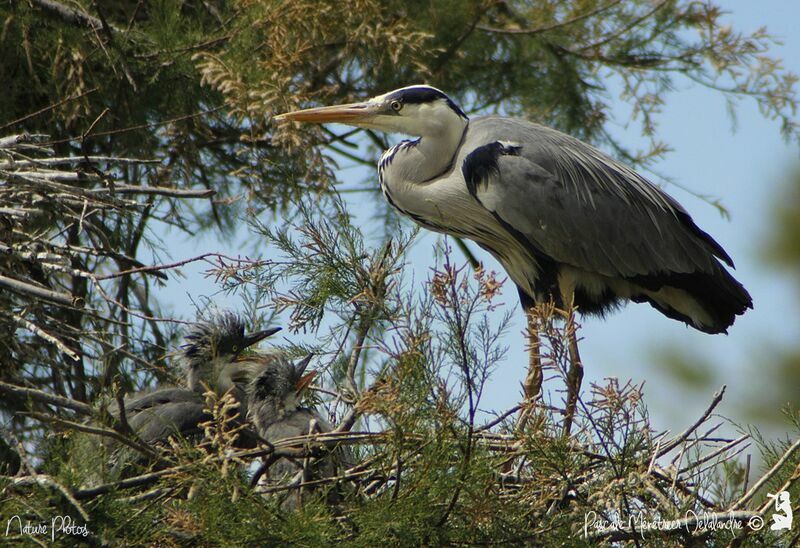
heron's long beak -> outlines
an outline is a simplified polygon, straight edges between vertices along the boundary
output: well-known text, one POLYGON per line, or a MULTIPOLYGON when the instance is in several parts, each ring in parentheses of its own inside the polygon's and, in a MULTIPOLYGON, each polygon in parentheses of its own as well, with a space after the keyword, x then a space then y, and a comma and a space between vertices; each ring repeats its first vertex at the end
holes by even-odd
POLYGON ((275 327, 264 330, 259 331, 249 334, 245 336, 243 345, 242 350, 249 347, 274 334, 283 329, 279 327, 275 327))
POLYGON ((365 122, 374 116, 383 112, 384 108, 381 103, 360 102, 347 104, 314 108, 287 113, 276 116, 272 119, 279 122, 290 121, 320 123, 339 123, 352 125, 356 125, 365 122))
POLYGON ((313 370, 303 376, 303 374, 314 354, 310 354, 305 358, 296 364, 295 369, 296 373, 299 377, 295 387, 298 396, 311 384, 317 373, 317 371, 313 370))

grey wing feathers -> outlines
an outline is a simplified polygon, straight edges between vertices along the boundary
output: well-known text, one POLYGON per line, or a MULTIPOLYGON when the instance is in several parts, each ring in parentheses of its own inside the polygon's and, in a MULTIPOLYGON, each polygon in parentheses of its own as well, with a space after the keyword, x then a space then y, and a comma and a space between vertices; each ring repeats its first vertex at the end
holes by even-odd
MULTIPOLYGON (((267 427, 261 434, 266 440, 274 443, 287 438, 303 436, 316 432, 321 433, 329 432, 333 429, 329 422, 313 409, 300 408, 267 427)), ((306 470, 306 480, 334 477, 342 470, 352 466, 352 454, 347 446, 339 446, 326 455, 314 461, 312 467, 306 470)), ((302 459, 282 457, 272 464, 258 483, 264 487, 285 484, 295 480, 300 472, 304 470, 302 459)), ((285 494, 281 507, 289 512, 300 506, 300 493, 296 489, 285 494)), ((327 493, 326 499, 330 503, 336 503, 340 496, 339 489, 334 486, 327 493)))
MULTIPOLYGON (((588 145, 552 129, 522 121, 488 117, 472 121, 470 131, 479 142, 481 135, 500 135, 515 148, 515 153, 499 155, 492 184, 477 185, 475 195, 484 206, 520 232, 542 252, 560 262, 604 275, 630 277, 661 272, 687 273, 696 271, 713 272, 720 268, 716 257, 730 264, 730 259, 716 242, 698 228, 675 200, 631 170, 588 145)), ((466 142, 464 149, 472 150, 481 143, 466 142)))
MULTIPOLYGON (((125 399, 125 409, 127 414, 136 413, 143 410, 171 402, 186 402, 197 401, 199 393, 183 388, 163 388, 141 394, 136 394, 131 397, 125 399)), ((110 411, 113 415, 118 415, 117 405, 113 405, 110 411)))
MULTIPOLYGON (((291 437, 304 436, 314 432, 323 433, 330 432, 334 429, 329 422, 316 411, 305 408, 301 408, 279 421, 271 425, 267 428, 264 436, 268 441, 273 442, 291 437), (312 421, 314 422, 314 431, 310 430, 312 421)), ((340 445, 332 453, 331 459, 326 458, 321 471, 323 476, 329 476, 334 474, 333 463, 340 468, 350 467, 354 459, 348 446, 340 445)))
MULTIPOLYGON (((209 415, 203 411, 206 404, 201 393, 184 388, 169 387, 131 396, 125 400, 126 417, 129 424, 144 442, 151 444, 166 441, 169 436, 180 435, 186 437, 199 433, 198 423, 209 420, 209 415)), ((110 412, 115 416, 119 416, 119 411, 116 405, 112 405, 110 412)))
POLYGON ((202 397, 198 395, 196 401, 171 402, 143 410, 132 416, 129 420, 130 425, 143 441, 150 444, 164 441, 171 436, 190 437, 201 434, 200 423, 210 420, 210 415, 204 410, 205 404, 202 397))

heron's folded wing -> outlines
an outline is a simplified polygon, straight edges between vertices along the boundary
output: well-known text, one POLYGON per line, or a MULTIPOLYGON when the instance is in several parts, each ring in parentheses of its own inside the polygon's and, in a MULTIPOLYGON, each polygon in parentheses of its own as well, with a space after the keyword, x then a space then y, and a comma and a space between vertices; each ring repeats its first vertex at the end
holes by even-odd
POLYGON ((481 152, 485 158, 495 157, 495 163, 483 169, 481 179, 466 180, 475 197, 505 226, 538 251, 560 262, 607 276, 631 277, 662 272, 688 273, 698 271, 713 272, 720 268, 715 256, 730 264, 730 258, 710 236, 698 228, 677 202, 633 171, 588 145, 549 128, 514 120, 492 118, 484 119, 490 134, 502 135, 505 140, 482 145, 495 148, 492 155, 488 149, 481 152))
POLYGON ((171 436, 191 437, 201 432, 199 424, 212 418, 204 409, 205 405, 201 397, 194 401, 171 402, 152 407, 139 412, 129 418, 129 424, 145 443, 156 443, 165 441, 171 436))
MULTIPOLYGON (((125 408, 127 414, 136 413, 146 409, 168 403, 187 402, 202 401, 202 395, 198 392, 192 391, 185 388, 169 387, 143 393, 135 394, 125 399, 125 408)), ((112 414, 118 415, 115 404, 111 409, 112 414)))

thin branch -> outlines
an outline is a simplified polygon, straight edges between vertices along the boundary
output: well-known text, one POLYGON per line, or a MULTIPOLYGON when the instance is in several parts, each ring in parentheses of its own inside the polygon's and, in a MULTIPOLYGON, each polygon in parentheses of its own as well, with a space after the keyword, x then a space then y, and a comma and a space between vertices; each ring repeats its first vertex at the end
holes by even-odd
POLYGON ((216 191, 212 189, 192 190, 194 189, 179 189, 167 187, 141 186, 116 184, 106 188, 92 189, 87 192, 94 193, 131 194, 154 195, 183 198, 207 198, 215 195, 216 191))
POLYGON ((94 276, 95 281, 102 281, 136 273, 142 273, 173 269, 191 263, 207 259, 209 257, 215 257, 225 259, 236 262, 248 262, 255 265, 260 264, 260 261, 254 261, 249 259, 233 258, 223 254, 217 253, 207 253, 176 262, 163 265, 142 266, 102 276, 94 276))
POLYGON ((800 447, 800 437, 798 440, 787 449, 780 459, 774 464, 772 468, 768 471, 737 501, 730 507, 730 510, 736 510, 741 507, 746 503, 775 475, 800 447))
POLYGON ((59 107, 69 102, 86 96, 97 91, 96 87, 83 92, 73 95, 34 112, 0 126, 0 131, 3 131, 8 128, 15 125, 59 107))
POLYGON ((493 420, 483 425, 475 430, 476 434, 489 430, 498 424, 502 422, 512 415, 519 411, 522 407, 519 403, 510 409, 506 411, 493 420))
POLYGON ((574 24, 591 17, 597 15, 614 7, 622 2, 622 0, 615 0, 604 6, 601 6, 590 11, 567 20, 557 22, 544 26, 533 29, 504 29, 481 25, 476 26, 480 30, 486 32, 498 34, 519 35, 533 35, 551 31, 574 24))
POLYGON ((43 422, 47 422, 73 430, 82 432, 111 438, 129 447, 158 462, 163 463, 167 462, 161 457, 151 448, 128 437, 114 430, 71 421, 43 413, 29 412, 28 415, 35 419, 43 422))
POLYGON ((0 286, 4 286, 16 292, 43 299, 67 306, 75 306, 79 304, 79 299, 75 299, 72 295, 54 291, 18 280, 10 278, 0 275, 0 286))
MULTIPOLYGON (((665 6, 670 0, 661 0, 649 10, 642 15, 621 28, 611 32, 604 37, 598 42, 584 46, 578 49, 577 52, 584 51, 588 49, 596 49, 625 34, 649 18, 654 14, 665 6)), ((573 50, 566 50, 573 54, 573 50)))
POLYGON ((713 411, 721 401, 726 389, 726 385, 723 385, 718 392, 716 392, 710 405, 699 419, 691 426, 679 435, 663 445, 658 454, 658 458, 662 457, 684 442, 690 435, 706 421, 713 411))
POLYGON ((62 352, 71 358, 71 359, 76 361, 80 359, 79 355, 54 336, 46 332, 41 328, 32 322, 16 314, 12 314, 13 319, 23 326, 29 331, 54 345, 62 352))
POLYGON ((17 169, 21 167, 40 166, 47 166, 60 165, 90 162, 106 162, 123 165, 154 164, 159 164, 160 160, 150 160, 144 159, 116 157, 96 155, 90 155, 88 156, 71 156, 51 158, 46 158, 16 159, 4 162, 0 162, 0 169, 17 169))
POLYGON ((47 393, 37 389, 18 386, 0 381, 0 392, 44 403, 74 410, 84 415, 89 416, 93 414, 93 410, 90 406, 72 399, 52 394, 47 393))
POLYGON ((721 447, 696 461, 691 463, 679 470, 678 474, 682 474, 703 464, 726 452, 751 437, 749 435, 745 434, 721 447))

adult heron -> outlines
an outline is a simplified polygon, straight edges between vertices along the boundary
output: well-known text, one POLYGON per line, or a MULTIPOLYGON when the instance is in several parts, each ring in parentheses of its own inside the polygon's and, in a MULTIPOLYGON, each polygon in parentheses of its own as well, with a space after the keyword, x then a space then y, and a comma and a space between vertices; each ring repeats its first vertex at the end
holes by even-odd
MULTIPOLYGON (((302 110, 277 116, 275 120, 343 124, 418 137, 398 143, 383 154, 378 163, 381 190, 390 204, 425 228, 474 241, 499 260, 517 287, 524 309, 552 300, 570 315, 575 307, 580 313, 602 315, 625 301, 646 302, 665 315, 706 333, 725 333, 737 317, 753 306, 750 295, 722 264, 734 267, 731 258, 711 236, 699 228, 681 205, 638 173, 588 144, 553 129, 523 120, 496 116, 469 119, 458 105, 441 91, 423 84, 398 89, 363 102, 302 110)), ((583 372, 574 331, 569 340, 570 365, 565 431, 569 429, 583 372)), ((539 393, 542 378, 535 321, 528 313, 532 360, 525 388, 529 399, 539 393)))

